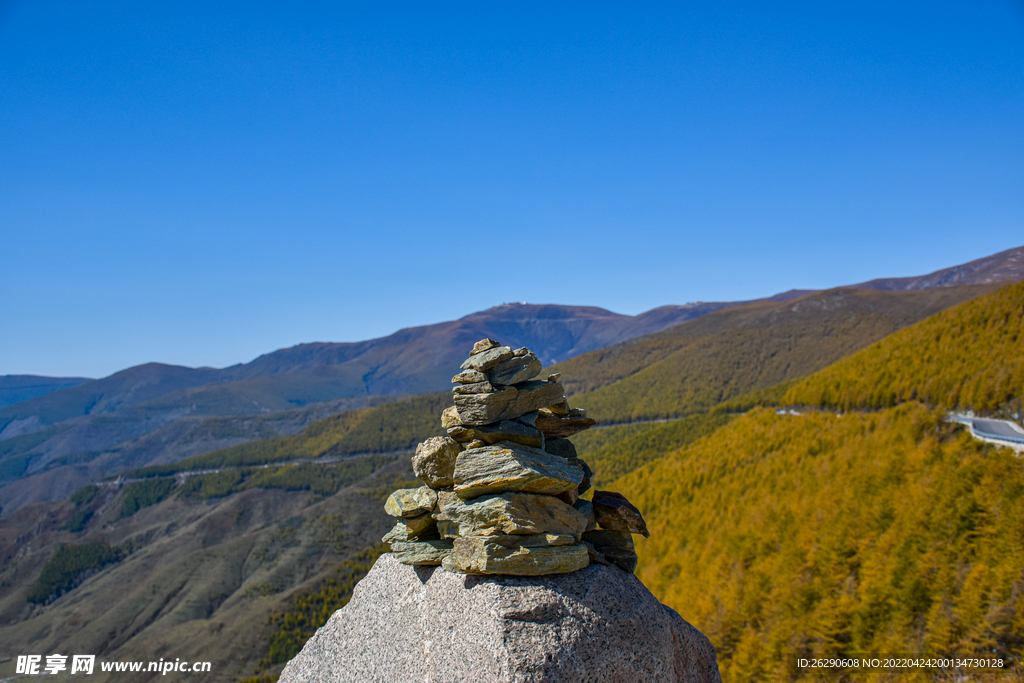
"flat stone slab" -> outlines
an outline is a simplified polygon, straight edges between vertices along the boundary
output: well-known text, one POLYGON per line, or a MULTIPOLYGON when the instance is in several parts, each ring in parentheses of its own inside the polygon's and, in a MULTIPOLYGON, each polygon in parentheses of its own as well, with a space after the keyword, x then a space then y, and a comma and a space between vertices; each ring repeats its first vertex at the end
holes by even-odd
POLYGON ((474 346, 474 352, 459 368, 463 370, 475 370, 483 372, 503 361, 513 357, 513 351, 508 347, 498 346, 489 348, 478 352, 474 346))
POLYGON ((371 680, 394 683, 562 683, 581 681, 596 683, 721 683, 714 650, 707 638, 668 607, 661 605, 636 577, 615 567, 594 564, 573 573, 533 577, 471 576, 450 573, 440 568, 404 566, 390 555, 383 555, 355 589, 351 601, 327 622, 284 669, 279 683, 364 683, 371 680))
POLYGON ((517 421, 503 420, 493 424, 473 427, 457 426, 447 429, 449 436, 458 442, 468 442, 474 440, 482 440, 489 444, 494 444, 500 441, 506 440, 541 449, 544 445, 544 438, 540 431, 517 421))
POLYGON ((494 445, 464 450, 457 457, 453 475, 455 493, 466 499, 491 493, 512 491, 547 494, 555 494, 577 488, 583 480, 583 469, 561 457, 509 441, 501 441, 494 445))
POLYGON ((453 551, 444 558, 442 565, 445 570, 469 574, 492 574, 534 576, 573 572, 586 567, 590 561, 587 547, 582 544, 545 545, 540 544, 509 546, 498 542, 495 537, 461 537, 454 539, 453 551))
POLYGON ((541 431, 549 438, 566 438, 575 434, 593 427, 597 422, 593 419, 585 417, 569 416, 548 415, 540 414, 534 422, 535 427, 541 431))
MULTIPOLYGON (((539 375, 542 369, 542 365, 536 355, 523 348, 524 353, 501 362, 488 370, 486 375, 492 385, 513 385, 530 380, 539 375)), ((518 354, 519 350, 513 353, 518 354)))
POLYGON ((469 501, 464 501, 453 493, 443 492, 439 494, 439 508, 434 514, 435 519, 458 523, 460 536, 530 535, 539 534, 568 534, 578 539, 587 527, 587 518, 577 510, 552 496, 509 492, 498 495, 483 496, 469 501))
POLYGON ((460 423, 464 425, 482 425, 489 424, 505 419, 515 419, 542 408, 564 400, 564 387, 558 382, 530 380, 513 386, 505 387, 491 393, 454 394, 453 399, 457 409, 460 423))
POLYGON ((399 562, 406 565, 429 566, 435 566, 440 565, 446 556, 452 552, 453 541, 449 539, 441 539, 418 542, 402 542, 394 541, 390 543, 391 555, 399 562))

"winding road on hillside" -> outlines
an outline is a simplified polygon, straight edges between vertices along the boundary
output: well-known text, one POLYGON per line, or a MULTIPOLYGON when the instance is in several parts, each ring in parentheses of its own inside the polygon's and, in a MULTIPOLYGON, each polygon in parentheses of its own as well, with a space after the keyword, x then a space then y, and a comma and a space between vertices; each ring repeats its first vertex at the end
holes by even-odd
POLYGON ((1024 449, 1024 429, 1013 421, 983 418, 977 418, 959 415, 953 415, 948 419, 968 426, 975 437, 983 440, 1012 445, 1020 449, 1024 449))

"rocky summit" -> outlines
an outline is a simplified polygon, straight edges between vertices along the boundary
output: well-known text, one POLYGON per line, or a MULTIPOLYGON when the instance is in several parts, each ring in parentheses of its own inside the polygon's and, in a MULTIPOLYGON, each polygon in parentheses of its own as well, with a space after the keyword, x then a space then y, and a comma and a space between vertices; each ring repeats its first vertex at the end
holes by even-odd
MULTIPOLYGON (((568 574, 532 577, 459 575, 437 567, 414 567, 399 563, 397 553, 383 555, 356 587, 349 605, 336 612, 284 669, 279 683, 495 683, 721 683, 714 650, 708 639, 674 611, 658 602, 636 577, 615 567, 593 564, 568 574)), ((501 540, 494 544, 508 551, 501 540)))
POLYGON ((638 563, 631 534, 649 535, 640 511, 619 493, 596 491, 592 501, 580 498, 590 489, 591 469, 579 458, 569 437, 596 424, 582 409, 569 407, 557 373, 538 380, 543 366, 535 354, 527 348, 513 349, 489 338, 477 342, 452 381, 454 406, 445 410, 440 422, 448 434, 429 438, 418 446, 412 460, 414 473, 426 484, 420 488, 396 490, 385 503, 387 513, 397 518, 395 527, 384 538, 398 562, 410 565, 441 565, 446 571, 471 574, 541 575, 575 572, 596 561, 632 572, 638 563))

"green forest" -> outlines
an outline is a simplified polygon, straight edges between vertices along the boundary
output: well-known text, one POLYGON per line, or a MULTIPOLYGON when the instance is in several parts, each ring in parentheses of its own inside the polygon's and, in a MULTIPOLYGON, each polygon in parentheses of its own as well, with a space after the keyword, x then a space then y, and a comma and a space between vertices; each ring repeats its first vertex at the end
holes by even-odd
POLYGON ((27 596, 28 602, 42 604, 61 595, 75 587, 86 573, 119 561, 121 555, 120 551, 102 542, 93 542, 88 544, 76 545, 65 544, 60 546, 43 567, 35 584, 27 596))

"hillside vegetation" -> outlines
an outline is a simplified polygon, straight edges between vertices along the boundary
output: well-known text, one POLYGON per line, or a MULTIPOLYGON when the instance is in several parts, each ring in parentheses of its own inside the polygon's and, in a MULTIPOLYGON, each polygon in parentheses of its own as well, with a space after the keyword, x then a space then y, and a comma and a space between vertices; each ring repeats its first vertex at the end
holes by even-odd
POLYGON ((733 416, 723 411, 716 411, 712 413, 696 415, 664 423, 647 423, 631 425, 620 425, 586 431, 572 437, 580 457, 586 461, 593 471, 592 483, 595 487, 600 488, 644 465, 711 433, 728 422, 733 416))
POLYGON ((785 303, 761 302, 721 310, 663 332, 593 352, 551 367, 562 374, 568 391, 574 392, 573 405, 585 406, 589 415, 606 424, 681 416, 706 411, 724 401, 812 373, 894 332, 951 306, 995 289, 991 284, 918 291, 830 290, 785 303))
MULTIPOLYGON (((341 488, 364 479, 373 472, 394 461, 396 456, 377 455, 358 457, 328 464, 305 464, 232 469, 190 477, 178 489, 178 496, 203 499, 217 498, 256 488, 295 491, 307 491, 324 496, 334 495, 341 488)), ((167 479, 154 479, 153 482, 174 481, 167 479)))
MULTIPOLYGON (((1024 468, 1012 450, 974 441, 966 430, 945 420, 947 409, 960 406, 983 410, 1018 404, 1022 393, 1020 332, 1024 309, 1024 285, 1013 285, 944 312, 904 330, 797 383, 766 390, 732 401, 734 407, 765 402, 784 393, 787 402, 870 411, 785 413, 756 407, 711 434, 631 472, 613 484, 643 510, 653 535, 639 545, 641 579, 657 595, 708 635, 716 646, 724 681, 793 680, 787 657, 798 655, 853 656, 869 653, 914 653, 998 656, 1020 673, 1024 642, 1024 468)), ((932 680, 933 671, 904 672, 899 680, 932 680)), ((894 680, 888 672, 875 678, 860 672, 854 680, 894 680)))
POLYGON ((366 453, 384 453, 413 449, 419 441, 442 432, 440 416, 444 409, 451 404, 451 394, 433 394, 385 404, 374 408, 346 412, 318 421, 295 435, 261 440, 188 458, 168 465, 153 466, 133 471, 132 476, 164 476, 178 472, 226 467, 238 467, 366 453))
POLYGON ((101 542, 94 542, 82 545, 61 545, 41 570, 39 578, 26 597, 29 602, 41 604, 56 598, 75 587, 84 575, 91 571, 96 571, 111 563, 117 562, 120 557, 119 551, 101 542))
POLYGON ((882 408, 915 399, 946 409, 968 409, 989 412, 1005 406, 1020 411, 1020 398, 1024 392, 1024 283, 1017 283, 960 305, 895 334, 801 382, 789 390, 784 397, 785 403, 843 408, 882 408))
MULTIPOLYGON (((841 655, 872 653, 996 654, 1007 659, 1024 655, 1024 468, 1013 452, 977 442, 920 404, 910 403, 875 413, 780 415, 762 408, 734 420, 714 434, 630 474, 613 485, 643 510, 653 535, 639 543, 640 577, 653 592, 712 639, 725 682, 788 679, 785 656, 792 654, 841 655)), ((899 680, 931 680, 914 672, 899 680)))

